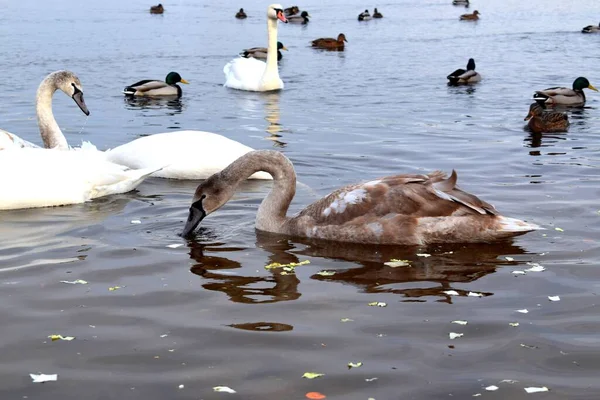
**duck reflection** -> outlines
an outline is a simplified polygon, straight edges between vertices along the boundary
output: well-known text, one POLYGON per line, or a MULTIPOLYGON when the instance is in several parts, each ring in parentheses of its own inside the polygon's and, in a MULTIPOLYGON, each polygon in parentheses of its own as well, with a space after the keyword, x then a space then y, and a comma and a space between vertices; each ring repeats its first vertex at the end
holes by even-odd
POLYGON ((159 98, 136 96, 124 96, 124 103, 127 109, 134 110, 149 110, 166 108, 173 111, 167 115, 173 115, 183 113, 184 105, 181 98, 176 96, 163 96, 159 98))
MULTIPOLYGON (((426 301, 421 299, 428 297, 436 297, 438 301, 451 303, 453 297, 444 292, 455 290, 459 296, 467 296, 474 288, 467 290, 453 288, 453 284, 473 282, 486 275, 495 272, 499 266, 517 264, 513 261, 500 260, 500 256, 526 253, 521 247, 514 245, 512 241, 503 241, 492 244, 472 244, 433 246, 425 250, 432 255, 423 256, 425 249, 412 247, 362 245, 301 239, 292 239, 257 231, 257 247, 270 253, 265 265, 275 262, 285 264, 300 262, 302 257, 315 257, 352 262, 356 267, 335 269, 335 274, 326 276, 315 273, 310 279, 348 284, 358 287, 365 293, 391 293, 403 296, 408 301, 426 301), (383 264, 392 259, 409 260, 410 266, 394 268, 383 264)), ((207 245, 191 242, 191 257, 198 262, 192 269, 194 274, 216 281, 203 285, 206 289, 221 291, 227 294, 232 301, 246 303, 270 303, 297 299, 302 295, 299 291, 299 280, 296 274, 284 275, 280 269, 271 270, 273 276, 238 276, 226 275, 217 271, 241 268, 241 263, 222 257, 215 257, 204 253, 247 251, 243 248, 222 247, 222 243, 207 245)), ((484 296, 493 294, 483 292, 484 296)))

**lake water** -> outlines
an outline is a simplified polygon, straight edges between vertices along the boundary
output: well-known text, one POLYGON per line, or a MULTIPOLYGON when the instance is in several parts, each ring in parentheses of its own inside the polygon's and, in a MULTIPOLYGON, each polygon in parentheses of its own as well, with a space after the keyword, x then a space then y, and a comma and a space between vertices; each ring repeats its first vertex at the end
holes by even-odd
POLYGON ((256 209, 270 188, 270 182, 246 182, 229 204, 203 221, 199 237, 189 243, 179 237, 196 183, 149 179, 134 192, 69 207, 0 212, 0 399, 303 399, 307 392, 321 392, 329 399, 360 400, 468 398, 479 393, 486 399, 595 399, 600 392, 599 283, 600 238, 599 169, 600 93, 587 91, 587 107, 572 113, 569 133, 532 136, 522 128, 533 91, 555 85, 568 86, 580 75, 599 87, 600 35, 581 35, 581 27, 599 22, 600 4, 597 0, 474 1, 469 10, 451 5, 451 0, 402 1, 373 4, 338 0, 298 4, 313 16, 308 26, 280 25, 279 38, 289 49, 279 66, 286 90, 273 94, 246 93, 223 88, 223 66, 242 49, 266 44, 265 4, 243 4, 226 0, 212 5, 189 0, 166 2, 164 15, 150 15, 145 1, 0 0, 1 69, 3 73, 0 127, 40 144, 33 105, 37 86, 48 72, 69 68, 80 77, 91 116, 86 119, 69 98, 57 92, 53 110, 71 145, 88 139, 104 150, 140 136, 177 129, 195 129, 216 132, 255 148, 281 150, 294 162, 301 185, 292 206, 292 212, 339 186, 390 174, 457 169, 460 186, 494 204, 503 214, 537 223, 547 228, 503 243, 422 248, 344 246, 295 240, 257 233, 253 226, 256 209), (146 78, 163 79, 173 69, 189 81, 179 102, 126 102, 120 92, 125 85, 146 78), (473 56, 484 81, 473 87, 447 87, 445 75, 466 64, 473 56), (308 47, 311 39, 342 33, 349 39, 345 52, 321 52, 308 47), (306 261, 289 276, 263 269, 266 264, 306 261), (384 19, 358 23, 358 12, 378 6, 384 19), (32 384, 29 373, 58 374, 58 382, 32 384), (458 22, 458 15, 478 8, 480 22, 458 22), (392 258, 411 260, 410 267, 391 268, 382 264, 392 258), (547 270, 514 276, 513 271, 530 268, 538 262, 547 270), (48 334, 76 336, 76 340, 50 342, 48 334), (526 394, 524 387, 549 387, 548 393, 526 394), (243 6, 250 17, 242 22, 232 17, 243 6), (233 388, 237 394, 214 393, 214 385, 233 388), (314 380, 301 378, 306 371, 326 374, 314 380), (63 284, 78 279, 88 281, 87 285, 63 284), (388 307, 367 306, 372 302, 386 302, 388 307), (335 276, 318 275, 321 270, 335 271, 335 276), (451 341, 449 332, 465 334, 451 341), (364 363, 349 370, 348 362, 364 363))

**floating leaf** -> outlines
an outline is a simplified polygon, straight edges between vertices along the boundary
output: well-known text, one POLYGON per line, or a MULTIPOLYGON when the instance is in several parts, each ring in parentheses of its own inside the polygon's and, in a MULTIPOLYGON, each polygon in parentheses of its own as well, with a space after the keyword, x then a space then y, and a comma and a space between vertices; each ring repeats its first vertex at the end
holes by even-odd
POLYGON ((551 301, 560 301, 560 297, 558 296, 548 296, 548 299, 551 301))
POLYGON ((51 341, 54 341, 61 340, 66 341, 71 341, 75 339, 75 337, 69 336, 63 336, 59 334, 54 334, 47 337, 51 339, 51 341))
POLYGON ((109 287, 108 291, 109 289, 109 291, 113 291, 123 288, 120 286, 116 286, 112 287, 109 287))
POLYGON ((530 312, 526 309, 519 309, 514 311, 525 314, 529 313, 530 312))
POLYGON ((450 322, 452 323, 460 325, 467 325, 468 322, 465 320, 457 320, 450 322))
POLYGON ((482 293, 474 292, 470 292, 466 295, 469 297, 483 297, 484 295, 482 293))
POLYGON ((376 302, 372 302, 368 303, 369 306, 384 307, 388 306, 386 305, 388 304, 384 302, 380 302, 374 301, 376 302))
POLYGON ((513 322, 509 323, 509 326, 514 327, 518 327, 519 325, 519 323, 517 322, 513 322))
POLYGON ((442 292, 445 293, 446 295, 453 296, 457 296, 460 294, 457 291, 453 290, 449 290, 442 292))
POLYGON ((420 257, 426 257, 424 258, 431 257, 431 254, 425 253, 417 253, 416 255, 420 257))
POLYGON ((237 393, 236 392, 236 391, 226 386, 217 386, 212 388, 216 392, 237 393))
POLYGON ((528 387, 523 389, 529 394, 531 393, 546 392, 550 390, 548 388, 544 386, 545 387, 528 387))
POLYGON ((52 381, 57 381, 58 374, 29 374, 32 379, 33 383, 42 383, 52 381))
POLYGON ((349 362, 347 365, 349 369, 354 368, 358 368, 362 366, 363 364, 362 362, 352 363, 354 362, 349 362))
POLYGON ((141 221, 139 220, 131 220, 131 224, 141 224, 141 221))
POLYGON ((180 243, 175 243, 177 244, 170 244, 166 246, 166 247, 174 249, 180 247, 184 245, 180 243))
POLYGON ((335 271, 330 271, 325 270, 317 272, 317 275, 324 276, 331 276, 335 275, 335 271))
POLYGON ((77 280, 71 281, 65 281, 67 280, 60 281, 60 283, 71 284, 75 285, 76 284, 80 284, 84 285, 89 283, 88 282, 84 280, 78 279, 77 280))
POLYGON ((507 256, 505 256, 505 259, 510 262, 514 261, 514 258, 507 256))
POLYGON ((303 378, 309 379, 313 379, 321 377, 325 375, 325 374, 313 372, 305 372, 302 377, 303 378))
POLYGON ((511 272, 515 275, 524 275, 527 273, 524 271, 519 270, 515 270, 511 272))
POLYGON ((410 261, 408 260, 391 259, 390 261, 384 263, 384 265, 395 268, 398 267, 406 266, 410 266, 410 261))
POLYGON ((327 397, 323 394, 318 392, 309 392, 305 394, 306 398, 314 400, 319 400, 324 399, 327 397))
POLYGON ((560 232, 564 232, 564 230, 562 228, 556 227, 555 226, 555 230, 560 232))
POLYGON ((485 390, 490 391, 495 391, 499 389, 500 388, 494 385, 491 385, 487 387, 486 386, 485 390))
POLYGON ((464 333, 460 333, 450 332, 449 334, 449 338, 452 340, 464 336, 464 333))
POLYGON ((344 322, 352 322, 355 320, 348 318, 341 318, 341 320, 339 321, 344 322))
POLYGON ((278 268, 289 267, 294 268, 298 266, 309 264, 310 264, 310 260, 306 260, 296 263, 281 264, 279 263, 272 263, 265 266, 264 268, 268 270, 278 268))

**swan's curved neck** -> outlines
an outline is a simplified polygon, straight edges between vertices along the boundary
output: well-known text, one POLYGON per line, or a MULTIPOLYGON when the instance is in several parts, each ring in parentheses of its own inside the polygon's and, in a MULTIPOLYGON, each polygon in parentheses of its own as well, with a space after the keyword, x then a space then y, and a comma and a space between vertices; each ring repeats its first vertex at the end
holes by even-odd
POLYGON ((273 178, 273 186, 271 190, 261 203, 256 218, 256 228, 263 231, 278 232, 284 223, 289 219, 286 215, 290 204, 295 194, 296 186, 296 175, 292 164, 282 153, 272 150, 261 150, 250 152, 239 158, 221 172, 219 179, 222 183, 231 188, 231 196, 236 187, 254 173, 260 171, 268 172, 273 178))
POLYGON ((44 80, 40 85, 37 92, 36 103, 36 108, 37 118, 41 136, 44 143, 44 147, 51 148, 68 149, 69 147, 66 139, 59 127, 53 115, 52 108, 52 97, 57 88, 54 80, 49 77, 44 80))
POLYGON ((277 56, 278 58, 277 39, 277 31, 278 21, 275 19, 267 18, 268 44, 266 67, 263 77, 267 77, 274 76, 278 77, 278 63, 277 56))

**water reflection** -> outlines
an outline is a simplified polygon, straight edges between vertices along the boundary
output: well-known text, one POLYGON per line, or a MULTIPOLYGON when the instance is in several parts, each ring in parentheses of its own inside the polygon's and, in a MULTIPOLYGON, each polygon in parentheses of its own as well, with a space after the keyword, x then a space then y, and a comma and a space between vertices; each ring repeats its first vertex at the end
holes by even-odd
POLYGON ((184 106, 181 98, 176 96, 149 97, 139 96, 124 96, 124 102, 126 109, 135 110, 152 110, 165 108, 174 111, 166 114, 173 115, 182 113, 184 106))
MULTIPOLYGON (((265 265, 275 262, 283 264, 296 263, 307 257, 315 257, 352 263, 352 267, 334 268, 335 275, 323 276, 315 272, 309 279, 354 285, 367 293, 389 293, 401 295, 409 301, 425 301, 420 298, 436 297, 438 301, 451 303, 453 297, 444 292, 454 290, 461 296, 467 296, 470 291, 478 291, 471 286, 468 290, 453 288, 453 284, 473 282, 486 275, 493 273, 500 266, 517 264, 499 258, 505 255, 525 254, 525 250, 508 240, 491 244, 475 244, 432 246, 425 250, 417 247, 383 246, 372 246, 298 239, 290 240, 279 235, 257 232, 256 247, 269 252, 265 265), (383 264, 392 259, 409 260, 410 266, 394 268, 383 264)), ((209 253, 233 253, 250 251, 244 248, 223 247, 224 243, 203 244, 190 242, 190 256, 198 263, 190 270, 195 274, 212 281, 203 285, 206 289, 225 292, 232 301, 246 303, 271 303, 298 299, 302 295, 299 291, 299 280, 297 274, 283 274, 281 269, 273 269, 270 276, 241 276, 225 270, 242 269, 242 263, 223 257, 214 256, 209 253)), ((484 296, 493 294, 482 292, 484 296)))
POLYGON ((476 88, 473 84, 468 85, 462 84, 453 84, 449 82, 448 82, 447 86, 448 88, 448 92, 451 94, 464 94, 471 95, 475 93, 476 92, 476 88))
POLYGON ((265 94, 264 99, 265 119, 268 123, 266 131, 270 135, 266 138, 272 141, 276 147, 282 148, 286 146, 286 143, 279 139, 283 136, 281 134, 284 130, 280 123, 280 99, 281 93, 279 92, 265 94))
MULTIPOLYGON (((529 134, 524 140, 526 147, 531 148, 547 147, 554 146, 557 142, 567 140, 566 134, 562 133, 554 133, 550 134, 538 133, 534 133, 529 131, 527 125, 524 129, 529 134)), ((540 155, 539 152, 530 152, 530 155, 534 155, 536 156, 540 155)))

